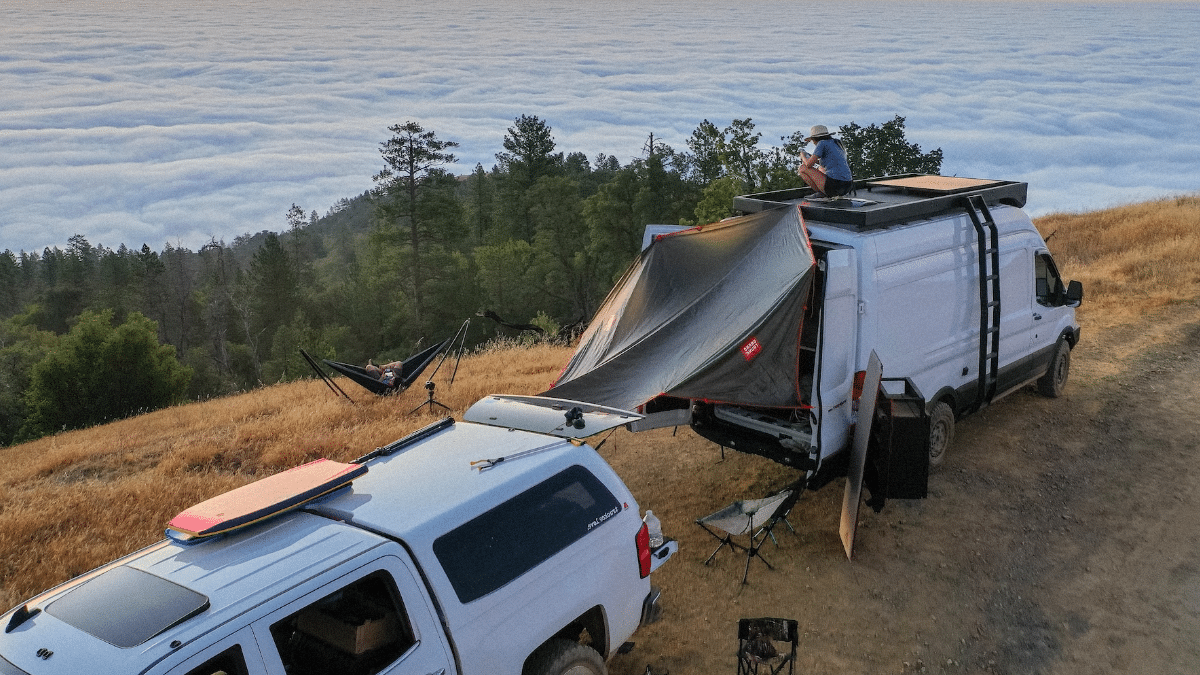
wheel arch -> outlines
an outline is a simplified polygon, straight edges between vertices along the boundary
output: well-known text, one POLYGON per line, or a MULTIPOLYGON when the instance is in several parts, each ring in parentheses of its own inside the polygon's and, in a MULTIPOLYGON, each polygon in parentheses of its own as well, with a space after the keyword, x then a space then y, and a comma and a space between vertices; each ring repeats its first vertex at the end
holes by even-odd
POLYGON ((933 410, 937 404, 944 401, 948 404, 955 415, 956 419, 960 416, 956 390, 949 386, 944 386, 926 401, 926 410, 927 414, 932 414, 933 410))
POLYGON ((603 605, 596 605, 549 637, 526 658, 523 668, 528 668, 530 662, 552 643, 558 640, 565 640, 573 642, 582 642, 581 638, 586 630, 588 638, 587 645, 596 650, 605 661, 609 657, 610 651, 606 614, 603 605))

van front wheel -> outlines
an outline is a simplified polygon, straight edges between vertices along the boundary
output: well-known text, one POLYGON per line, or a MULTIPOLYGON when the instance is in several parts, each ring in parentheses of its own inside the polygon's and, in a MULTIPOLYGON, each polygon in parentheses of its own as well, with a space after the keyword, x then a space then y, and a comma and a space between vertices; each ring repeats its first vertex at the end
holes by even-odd
POLYGON ((929 464, 931 469, 940 466, 944 461, 946 453, 953 439, 954 434, 955 420, 953 409, 946 401, 940 401, 934 405, 930 415, 929 444, 929 464))
POLYGON ((1049 367, 1045 374, 1038 380, 1037 384, 1040 394, 1050 398, 1056 398, 1062 395, 1068 378, 1070 366, 1070 346, 1064 338, 1059 338, 1049 367))

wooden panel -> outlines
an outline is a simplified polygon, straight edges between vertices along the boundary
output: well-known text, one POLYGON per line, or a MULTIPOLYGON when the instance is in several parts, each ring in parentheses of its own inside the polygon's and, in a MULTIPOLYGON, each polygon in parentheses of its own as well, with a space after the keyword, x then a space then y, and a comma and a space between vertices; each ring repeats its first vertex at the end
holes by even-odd
POLYGON ((871 185, 876 185, 939 192, 950 192, 992 185, 998 182, 993 180, 928 175, 926 176, 914 176, 890 180, 872 181, 871 185))

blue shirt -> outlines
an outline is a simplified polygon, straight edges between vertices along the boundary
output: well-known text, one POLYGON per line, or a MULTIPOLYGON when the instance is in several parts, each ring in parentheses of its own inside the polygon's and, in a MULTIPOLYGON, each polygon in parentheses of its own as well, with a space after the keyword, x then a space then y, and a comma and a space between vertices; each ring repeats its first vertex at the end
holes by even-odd
POLYGON ((831 139, 823 139, 817 143, 815 150, 813 154, 819 159, 827 177, 845 181, 852 181, 852 175, 845 152, 837 142, 831 139))

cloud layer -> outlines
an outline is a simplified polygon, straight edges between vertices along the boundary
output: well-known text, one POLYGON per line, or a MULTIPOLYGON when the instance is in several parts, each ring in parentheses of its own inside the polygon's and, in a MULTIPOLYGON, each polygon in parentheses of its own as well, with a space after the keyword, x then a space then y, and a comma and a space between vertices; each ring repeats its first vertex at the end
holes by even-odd
POLYGON ((638 155, 650 132, 678 149, 704 118, 724 127, 733 118, 752 117, 766 144, 813 124, 880 123, 904 115, 910 142, 945 151, 944 173, 1029 181, 1031 213, 1085 210, 1200 190, 1200 48, 1197 4, 912 2, 658 1, 649 3, 555 0, 509 3, 451 0, 436 3, 312 0, 93 3, 80 0, 36 0, 6 8, 0 46, 0 249, 39 250, 83 233, 92 243, 196 247, 210 239, 285 227, 284 215, 292 203, 319 212, 370 187, 388 125, 414 120, 459 144, 460 171, 492 166, 506 129, 522 114, 538 115, 552 126, 559 150, 616 155, 623 163, 638 155))

